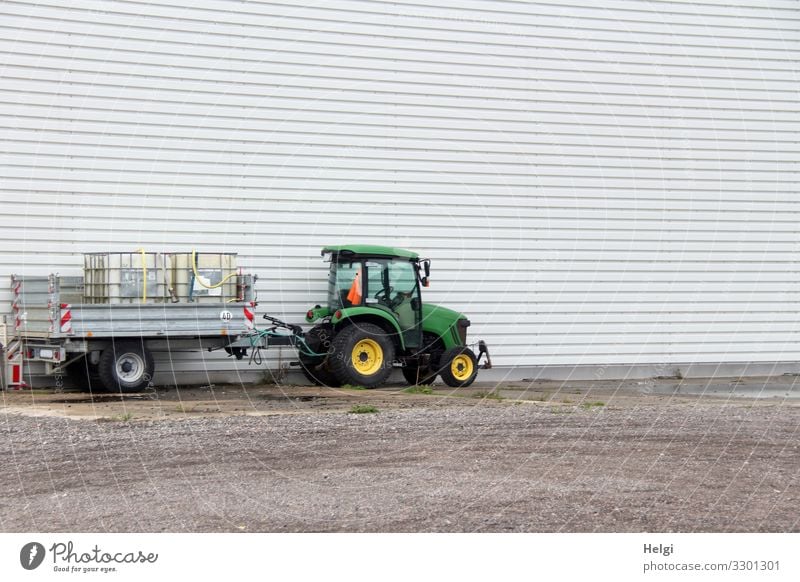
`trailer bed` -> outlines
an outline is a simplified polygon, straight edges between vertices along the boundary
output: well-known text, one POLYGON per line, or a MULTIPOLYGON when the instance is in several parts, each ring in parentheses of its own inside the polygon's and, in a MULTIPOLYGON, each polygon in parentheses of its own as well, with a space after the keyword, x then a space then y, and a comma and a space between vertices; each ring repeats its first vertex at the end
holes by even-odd
POLYGON ((227 303, 189 303, 97 304, 83 303, 83 277, 61 277, 57 275, 26 277, 12 275, 14 334, 21 339, 60 340, 75 340, 120 337, 164 338, 185 338, 209 336, 237 336, 247 333, 251 327, 254 302, 253 275, 242 275, 241 285, 244 290, 244 300, 227 303))

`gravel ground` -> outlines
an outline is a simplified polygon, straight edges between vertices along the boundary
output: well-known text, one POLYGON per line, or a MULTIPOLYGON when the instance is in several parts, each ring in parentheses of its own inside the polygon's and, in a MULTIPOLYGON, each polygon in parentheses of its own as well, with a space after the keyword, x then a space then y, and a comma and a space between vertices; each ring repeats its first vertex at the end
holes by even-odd
POLYGON ((373 392, 357 399, 374 398, 383 403, 378 414, 349 414, 344 408, 289 408, 290 413, 229 414, 199 417, 89 420, 58 416, 19 414, 19 402, 5 402, 6 414, 0 414, 0 458, 3 464, 4 494, 0 499, 0 530, 7 532, 36 531, 136 532, 301 531, 478 531, 482 532, 701 531, 781 532, 800 531, 800 505, 798 428, 800 408, 790 402, 696 398, 665 398, 651 395, 578 403, 456 397, 373 392))

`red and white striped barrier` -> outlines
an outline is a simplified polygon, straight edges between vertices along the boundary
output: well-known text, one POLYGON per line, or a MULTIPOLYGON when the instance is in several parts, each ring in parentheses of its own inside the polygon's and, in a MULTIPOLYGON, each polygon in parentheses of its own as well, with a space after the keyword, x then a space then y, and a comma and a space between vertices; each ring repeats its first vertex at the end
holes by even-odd
POLYGON ((14 328, 16 332, 22 325, 22 321, 19 304, 21 293, 21 281, 14 278, 12 281, 12 291, 13 295, 12 302, 12 310, 14 317, 14 328))
POLYGON ((71 334, 73 330, 71 322, 72 317, 71 314, 71 304, 61 303, 60 329, 61 333, 71 334))
POLYGON ((255 326, 254 325, 255 314, 254 313, 255 302, 248 303, 250 304, 243 307, 244 318, 244 322, 245 326, 248 330, 253 330, 255 326))
POLYGON ((48 295, 48 310, 49 332, 52 333, 55 331, 55 319, 58 315, 55 311, 53 302, 55 291, 55 285, 54 276, 50 275, 48 278, 48 295))
POLYGON ((8 389, 18 390, 28 387, 27 383, 23 380, 23 355, 21 351, 21 347, 19 342, 15 341, 9 344, 6 354, 7 358, 6 368, 7 374, 6 385, 8 389))

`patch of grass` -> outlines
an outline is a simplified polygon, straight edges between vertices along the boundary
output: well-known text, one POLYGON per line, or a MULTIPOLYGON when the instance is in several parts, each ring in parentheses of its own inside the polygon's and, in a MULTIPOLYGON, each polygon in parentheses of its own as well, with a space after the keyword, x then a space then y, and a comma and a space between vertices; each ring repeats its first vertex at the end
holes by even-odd
POLYGON ((574 412, 573 408, 552 407, 550 410, 551 414, 570 414, 574 412))
POLYGON ((601 401, 589 401, 581 403, 581 407, 588 410, 588 409, 597 408, 605 406, 605 403, 601 401))
POLYGON ((375 406, 366 404, 360 404, 358 405, 354 405, 349 411, 349 413, 356 414, 377 413, 378 409, 375 406))
POLYGON ((129 412, 121 414, 119 414, 114 416, 110 418, 110 421, 123 422, 128 422, 132 420, 133 418, 133 414, 129 412))
POLYGON ((367 388, 363 386, 356 386, 348 384, 345 384, 341 386, 342 389, 355 390, 367 390, 367 388))
POLYGON ((482 399, 490 399, 500 401, 505 399, 501 396, 496 391, 492 391, 488 392, 480 391, 482 392, 475 392, 472 396, 473 398, 482 399))
POLYGON ((428 395, 433 393, 433 388, 428 385, 418 385, 414 386, 410 386, 404 390, 405 393, 414 394, 428 394, 428 395))

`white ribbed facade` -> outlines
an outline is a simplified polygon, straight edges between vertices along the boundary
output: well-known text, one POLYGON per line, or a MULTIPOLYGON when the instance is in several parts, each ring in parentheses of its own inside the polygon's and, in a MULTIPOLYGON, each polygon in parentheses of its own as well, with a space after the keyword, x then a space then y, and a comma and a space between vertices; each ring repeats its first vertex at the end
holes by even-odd
MULTIPOLYGON (((433 281, 427 298, 467 312, 474 323, 470 333, 488 340, 497 366, 507 367, 645 365, 794 362, 800 360, 800 194, 800 3, 784 0, 491 2, 420 0, 411 3, 358 0, 271 3, 218 0, 92 1, 0 2, 0 194, 2 201, 0 260, 3 312, 8 312, 8 273, 79 274, 84 251, 236 251, 242 264, 260 275, 260 310, 295 322, 324 295, 325 270, 318 253, 323 244, 361 242, 410 247, 433 259, 433 281)), ((231 369, 232 362, 181 354, 176 370, 231 369)))

